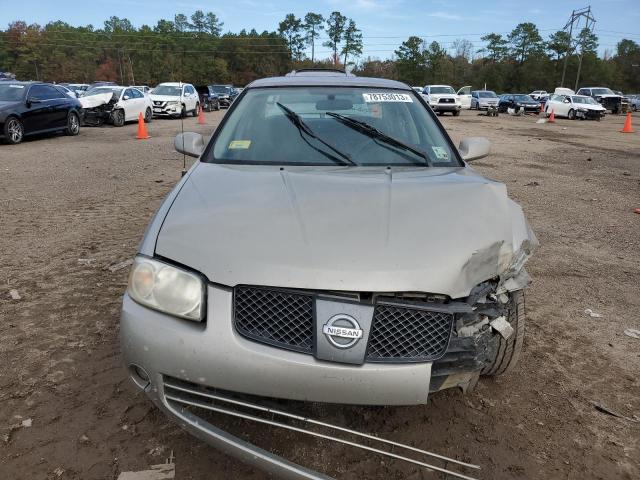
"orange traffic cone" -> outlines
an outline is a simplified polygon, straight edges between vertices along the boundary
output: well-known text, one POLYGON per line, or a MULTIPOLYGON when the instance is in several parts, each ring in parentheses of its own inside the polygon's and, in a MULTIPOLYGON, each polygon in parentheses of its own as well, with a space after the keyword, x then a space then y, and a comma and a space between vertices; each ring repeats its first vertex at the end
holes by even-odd
POLYGON ((620 131, 623 133, 634 133, 634 131, 632 128, 631 112, 628 112, 624 125, 623 129, 620 131))
POLYGON ((555 123, 555 117, 554 112, 552 109, 549 117, 548 122, 549 123, 555 123))
POLYGON ((150 138, 149 134, 148 134, 147 130, 142 113, 139 113, 138 124, 138 129, 136 138, 139 139, 146 139, 150 138))
POLYGON ((204 111, 202 107, 199 108, 198 120, 198 124, 202 124, 202 125, 206 124, 204 113, 204 111))

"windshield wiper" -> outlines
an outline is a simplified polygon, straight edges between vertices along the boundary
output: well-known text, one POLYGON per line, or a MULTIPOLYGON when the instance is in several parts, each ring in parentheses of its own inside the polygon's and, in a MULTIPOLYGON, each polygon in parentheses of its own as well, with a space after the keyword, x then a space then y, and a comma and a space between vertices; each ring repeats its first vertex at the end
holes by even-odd
POLYGON ((427 154, 399 140, 380 131, 376 128, 369 124, 334 112, 326 112, 326 114, 336 119, 348 127, 353 129, 375 140, 379 140, 385 143, 407 151, 409 151, 422 158, 428 166, 432 166, 430 160, 427 154))
POLYGON ((305 140, 307 144, 320 153, 335 161, 344 165, 359 165, 354 161, 352 160, 350 156, 342 152, 315 134, 311 128, 306 124, 298 114, 281 103, 277 102, 276 105, 283 110, 287 119, 297 127, 300 133, 301 137, 305 140), (314 146, 302 136, 303 133, 321 143, 330 149, 343 159, 340 159, 328 152, 314 146))

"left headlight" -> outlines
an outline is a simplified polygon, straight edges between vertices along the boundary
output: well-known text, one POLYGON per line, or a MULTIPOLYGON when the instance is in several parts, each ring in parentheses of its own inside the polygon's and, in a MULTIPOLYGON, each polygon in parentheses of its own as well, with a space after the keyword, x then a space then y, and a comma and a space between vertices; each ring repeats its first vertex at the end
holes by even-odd
POLYGON ((200 321, 204 318, 205 306, 205 284, 202 278, 196 274, 153 259, 137 256, 131 270, 127 291, 131 298, 142 305, 171 315, 190 320, 200 321))

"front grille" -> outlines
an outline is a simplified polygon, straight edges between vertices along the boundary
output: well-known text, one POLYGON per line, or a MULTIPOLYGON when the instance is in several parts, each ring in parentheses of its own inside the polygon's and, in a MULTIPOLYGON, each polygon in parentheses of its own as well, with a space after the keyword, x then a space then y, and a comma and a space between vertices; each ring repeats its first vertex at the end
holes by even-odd
POLYGON ((451 98, 441 98, 439 101, 439 103, 455 103, 455 99, 451 98))
MULTIPOLYGON (((314 344, 314 295, 308 292, 246 286, 239 286, 234 289, 234 314, 236 330, 245 337, 258 342, 298 352, 312 354, 314 344)), ((375 306, 372 327, 369 337, 366 361, 375 362, 402 362, 431 361, 442 356, 447 349, 453 322, 453 315, 435 307, 431 310, 422 306, 380 303, 375 306)))
POLYGON ((313 348, 313 295, 282 290, 251 287, 236 287, 234 294, 235 320, 236 329, 241 334, 249 338, 283 348, 306 353, 311 353, 313 348))
POLYGON ((452 327, 453 315, 449 313, 392 305, 381 304, 376 307, 374 314, 373 325, 369 341, 367 356, 367 361, 430 361, 441 357, 445 352, 448 345, 452 327))

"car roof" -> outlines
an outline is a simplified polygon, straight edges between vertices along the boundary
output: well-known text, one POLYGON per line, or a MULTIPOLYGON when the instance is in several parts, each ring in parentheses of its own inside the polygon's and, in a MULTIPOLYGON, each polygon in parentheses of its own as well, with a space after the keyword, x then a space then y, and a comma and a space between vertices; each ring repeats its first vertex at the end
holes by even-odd
POLYGON ((301 86, 342 86, 359 87, 382 88, 390 88, 406 90, 413 90, 407 85, 397 81, 379 78, 367 77, 360 77, 333 70, 319 71, 305 71, 292 72, 286 76, 272 77, 256 80, 245 88, 274 87, 301 86))
POLYGON ((454 88, 449 85, 439 84, 435 84, 431 85, 426 85, 425 88, 428 87, 448 87, 453 89, 454 88))
POLYGON ((159 84, 158 85, 158 86, 162 85, 171 86, 178 86, 178 87, 186 85, 190 85, 191 84, 180 82, 164 82, 159 84))

